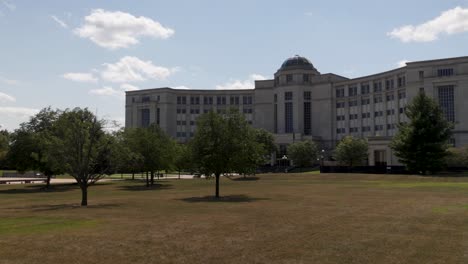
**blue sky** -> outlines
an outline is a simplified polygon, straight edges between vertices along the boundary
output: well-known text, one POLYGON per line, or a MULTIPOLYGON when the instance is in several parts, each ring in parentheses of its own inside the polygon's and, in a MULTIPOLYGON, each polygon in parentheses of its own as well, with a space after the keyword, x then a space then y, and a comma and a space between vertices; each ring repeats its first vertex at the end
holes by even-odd
POLYGON ((321 73, 331 72, 348 77, 356 77, 397 68, 400 61, 412 61, 468 55, 468 0, 382 1, 251 1, 244 0, 228 1, 31 1, 0 0, 0 59, 0 126, 12 130, 41 108, 49 106, 56 108, 88 107, 102 117, 124 123, 124 91, 168 86, 203 89, 253 88, 253 79, 270 78, 285 59, 296 54, 308 57, 321 73))

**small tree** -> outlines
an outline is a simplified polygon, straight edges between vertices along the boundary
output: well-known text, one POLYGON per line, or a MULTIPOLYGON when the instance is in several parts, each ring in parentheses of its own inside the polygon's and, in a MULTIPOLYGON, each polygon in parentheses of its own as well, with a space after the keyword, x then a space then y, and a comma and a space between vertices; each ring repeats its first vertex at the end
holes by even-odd
POLYGON ((192 158, 192 154, 191 154, 189 145, 185 144, 174 144, 175 149, 174 150, 174 166, 177 171, 178 171, 178 176, 180 180, 180 175, 182 170, 191 170, 193 167, 192 158))
POLYGON ((351 167, 359 165, 362 165, 368 156, 368 145, 366 140, 362 139, 358 139, 351 136, 346 136, 339 142, 335 150, 334 155, 335 159, 342 165, 351 167))
POLYGON ((221 174, 235 171, 239 172, 245 170, 240 166, 250 166, 250 164, 244 164, 240 161, 243 159, 242 155, 246 153, 246 148, 249 143, 255 143, 249 140, 255 138, 250 134, 249 129, 252 129, 243 116, 237 111, 231 110, 227 113, 222 115, 211 112, 205 114, 199 117, 197 122, 198 124, 196 133, 191 145, 194 160, 202 173, 208 176, 214 173, 216 180, 215 198, 219 198, 219 181, 221 174))
POLYGON ((94 184, 105 176, 113 171, 112 156, 112 148, 113 138, 103 131, 104 120, 98 120, 96 116, 87 109, 76 108, 72 110, 67 110, 62 113, 54 125, 54 140, 53 144, 55 151, 55 156, 64 167, 64 171, 73 177, 77 182, 82 192, 81 206, 87 206, 88 202, 88 187, 94 184))
POLYGON ((288 146, 287 152, 290 159, 293 160, 294 164, 300 167, 308 167, 313 165, 316 160, 318 156, 318 147, 313 141, 309 140, 304 141, 296 142, 288 146))
POLYGON ((399 125, 399 131, 392 140, 391 147, 394 151, 400 162, 406 165, 409 170, 425 174, 429 171, 434 172, 439 171, 444 165, 446 155, 447 157, 448 141, 451 136, 451 130, 454 126, 443 117, 443 113, 438 104, 431 98, 420 92, 407 107, 406 114, 409 119, 409 123, 399 125))
POLYGON ((5 166, 6 157, 10 147, 10 135, 7 130, 0 130, 0 168, 5 166))

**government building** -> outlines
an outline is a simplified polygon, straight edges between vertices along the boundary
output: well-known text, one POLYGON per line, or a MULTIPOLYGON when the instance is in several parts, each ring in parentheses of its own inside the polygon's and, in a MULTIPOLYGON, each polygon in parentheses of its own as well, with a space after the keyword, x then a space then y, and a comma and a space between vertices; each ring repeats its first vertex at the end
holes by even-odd
MULTIPOLYGON (((296 55, 286 60, 276 72, 273 79, 255 81, 255 88, 247 90, 198 90, 163 88, 140 90, 126 92, 126 106, 125 123, 126 127, 145 127, 155 123, 171 136, 181 142, 186 142, 195 135, 197 117, 210 111, 223 112, 231 108, 239 109, 253 127, 262 128, 274 134, 280 152, 275 157, 282 157, 286 152, 288 145, 296 141, 310 139, 318 143, 328 156, 342 137, 348 135, 367 139, 369 143, 369 165, 399 165, 389 146, 392 137, 397 131, 397 124, 407 121, 405 110, 407 103, 420 92, 424 92, 438 101, 448 121, 454 122, 455 126, 451 143, 456 146, 468 145, 468 57, 463 57, 424 61, 410 62, 403 67, 389 71, 352 79, 331 73, 320 73, 308 59, 296 55)), ((273 158, 272 163, 277 159, 273 158)))

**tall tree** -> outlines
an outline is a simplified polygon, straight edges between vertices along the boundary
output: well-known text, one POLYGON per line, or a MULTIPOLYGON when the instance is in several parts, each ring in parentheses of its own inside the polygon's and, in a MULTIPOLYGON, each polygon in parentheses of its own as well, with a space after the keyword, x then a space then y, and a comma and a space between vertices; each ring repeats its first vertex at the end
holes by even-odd
POLYGON ((219 199, 219 182, 221 174, 237 171, 242 171, 244 165, 239 162, 239 157, 245 153, 246 146, 256 143, 250 140, 255 138, 250 131, 251 128, 243 116, 237 111, 231 110, 222 115, 212 112, 207 113, 199 117, 197 121, 198 124, 196 133, 191 145, 194 159, 198 166, 200 172, 208 176, 214 174, 216 179, 215 197, 219 199))
POLYGON ((358 139, 351 136, 346 136, 339 142, 335 150, 334 155, 335 158, 340 164, 351 167, 353 166, 362 165, 368 156, 368 144, 366 140, 362 139, 358 139))
POLYGON ((443 113, 437 102, 423 93, 419 93, 407 107, 406 114, 410 122, 404 124, 400 124, 398 132, 392 141, 391 146, 395 153, 401 163, 405 164, 408 170, 424 174, 428 172, 435 172, 441 169, 444 165, 444 160, 448 153, 448 141, 451 136, 451 130, 454 126, 444 118, 443 113))
POLYGON ((304 141, 296 142, 288 146, 287 152, 290 159, 293 160, 294 164, 300 167, 305 167, 312 166, 316 160, 318 155, 318 148, 316 143, 310 140, 306 140, 304 141))
POLYGON ((113 171, 112 156, 112 150, 113 138, 103 131, 104 120, 98 120, 96 116, 87 109, 76 108, 72 110, 65 110, 59 117, 54 125, 54 154, 64 167, 64 171, 70 175, 77 181, 82 193, 81 206, 87 206, 88 202, 88 187, 92 185, 113 171))
POLYGON ((19 129, 16 130, 12 136, 12 142, 8 156, 9 164, 20 171, 35 170, 41 172, 47 177, 46 188, 50 188, 50 181, 52 176, 63 172, 63 167, 59 160, 53 154, 55 146, 53 144, 54 140, 53 127, 60 114, 60 110, 53 110, 49 107, 43 109, 34 116, 31 117, 29 121, 21 124, 19 129))

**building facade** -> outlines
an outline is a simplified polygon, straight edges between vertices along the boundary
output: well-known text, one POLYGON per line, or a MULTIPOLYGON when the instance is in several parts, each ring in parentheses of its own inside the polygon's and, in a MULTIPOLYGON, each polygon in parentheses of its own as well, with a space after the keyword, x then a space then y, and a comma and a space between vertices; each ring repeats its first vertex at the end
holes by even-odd
POLYGON ((254 127, 265 129, 274 134, 276 142, 280 148, 279 158, 285 153, 288 145, 296 141, 311 139, 320 144, 328 154, 344 136, 349 135, 367 139, 369 143, 369 165, 383 164, 394 165, 399 164, 388 145, 397 130, 397 123, 406 122, 405 110, 407 103, 420 92, 424 92, 438 101, 447 119, 455 123, 452 142, 456 146, 468 145, 468 115, 464 115, 468 110, 468 57, 412 62, 403 67, 389 71, 352 79, 331 73, 321 74, 305 57, 295 56, 286 60, 270 80, 255 81, 255 87, 250 90, 188 90, 164 88, 130 91, 126 93, 126 127, 144 127, 154 123, 180 142, 186 142, 195 134, 197 116, 212 110, 221 113, 233 107, 239 110, 254 127))

